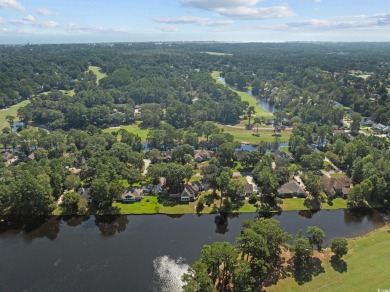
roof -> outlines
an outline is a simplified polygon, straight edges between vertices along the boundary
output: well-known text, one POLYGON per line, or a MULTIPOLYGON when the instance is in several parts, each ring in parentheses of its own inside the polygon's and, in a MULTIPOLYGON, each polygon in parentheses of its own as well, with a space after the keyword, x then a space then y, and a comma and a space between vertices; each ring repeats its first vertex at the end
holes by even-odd
POLYGON ((245 184, 244 187, 244 192, 247 193, 251 193, 255 190, 254 189, 252 184, 245 184))
POLYGON ((197 191, 195 190, 193 186, 189 185, 185 185, 185 186, 181 194, 181 197, 188 197, 193 198, 197 195, 197 191))
POLYGON ((305 192, 301 186, 294 180, 292 180, 287 183, 283 185, 278 189, 278 193, 281 194, 289 194, 293 193, 300 194, 305 194, 305 192))
POLYGON ((338 191, 342 191, 344 195, 345 194, 349 193, 350 181, 348 177, 344 176, 338 178, 332 177, 324 177, 323 176, 322 181, 325 185, 326 191, 330 194, 335 194, 337 190, 338 191))

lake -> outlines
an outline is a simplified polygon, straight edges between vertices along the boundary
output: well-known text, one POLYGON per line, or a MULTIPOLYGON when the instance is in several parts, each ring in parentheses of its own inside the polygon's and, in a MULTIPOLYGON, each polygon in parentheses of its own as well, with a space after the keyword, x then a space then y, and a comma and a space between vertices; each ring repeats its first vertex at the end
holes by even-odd
MULTIPOLYGON (((214 223, 215 215, 184 215, 180 216, 150 215, 70 217, 51 217, 34 227, 26 228, 30 231, 18 229, 4 230, 5 221, 0 235, 0 291, 180 291, 181 283, 180 278, 190 264, 199 258, 202 246, 217 241, 226 241, 234 243, 241 230, 241 222, 246 219, 254 219, 258 214, 249 213, 230 216, 226 225, 218 226, 214 223)), ((336 211, 302 212, 285 212, 274 216, 288 232, 295 234, 306 229, 310 225, 317 225, 328 234, 326 245, 336 236, 352 237, 364 234, 389 222, 389 212, 377 211, 354 212, 346 210, 334 210, 336 211)))

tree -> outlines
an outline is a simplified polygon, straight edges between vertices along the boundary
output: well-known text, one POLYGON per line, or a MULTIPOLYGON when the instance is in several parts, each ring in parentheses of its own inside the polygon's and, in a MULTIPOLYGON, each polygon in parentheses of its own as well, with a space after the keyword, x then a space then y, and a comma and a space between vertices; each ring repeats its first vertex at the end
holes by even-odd
POLYGON ((304 265, 308 264, 312 257, 313 252, 312 247, 310 243, 308 238, 303 237, 302 235, 299 235, 294 238, 293 246, 294 256, 294 264, 300 267, 304 266, 304 265))
POLYGON ((258 135, 258 128, 260 123, 261 125, 261 119, 259 117, 255 117, 254 120, 254 125, 255 123, 257 127, 256 132, 258 135))
POLYGON ((205 245, 202 250, 200 260, 206 264, 207 270, 211 277, 213 284, 218 278, 218 287, 222 286, 225 290, 230 281, 230 278, 233 272, 237 262, 238 255, 236 250, 234 246, 227 242, 215 242, 210 245, 205 245), (224 266, 222 270, 220 270, 220 266, 224 266))
POLYGON ((247 109, 246 114, 248 117, 248 128, 252 127, 251 126, 251 120, 252 114, 255 114, 255 107, 253 106, 249 106, 247 109))
POLYGON ((230 175, 228 172, 224 171, 222 171, 218 177, 217 179, 218 187, 220 191, 221 195, 220 202, 220 209, 221 211, 222 201, 223 203, 223 198, 226 192, 227 192, 228 186, 230 183, 230 175))
POLYGON ((10 125, 11 130, 14 123, 15 117, 16 116, 8 115, 7 115, 6 118, 7 121, 10 125))
POLYGON ((196 291, 203 292, 215 292, 214 284, 209 276, 206 264, 199 260, 194 263, 191 266, 188 270, 186 274, 183 275, 183 282, 185 283, 183 287, 183 292, 192 292, 196 291))
POLYGON ((51 214, 55 206, 54 198, 52 195, 52 189, 49 182, 50 180, 47 174, 43 173, 35 176, 30 171, 26 170, 21 172, 17 179, 11 184, 8 194, 10 199, 8 202, 9 204, 6 209, 9 213, 17 217, 21 217, 29 219, 38 216, 45 216, 51 214))
POLYGON ((323 240, 326 238, 326 235, 324 231, 318 227, 316 226, 308 226, 307 230, 307 234, 310 235, 309 240, 310 244, 316 246, 318 251, 321 251, 322 249, 323 240))
POLYGON ((258 174, 258 175, 254 177, 256 182, 260 188, 262 192, 266 197, 268 200, 272 201, 275 197, 277 193, 278 186, 279 186, 277 177, 270 167, 264 167, 258 174))
POLYGON ((239 292, 247 292, 254 291, 255 289, 254 284, 256 283, 256 279, 252 276, 252 270, 250 265, 248 261, 240 260, 234 270, 233 277, 233 281, 232 279, 234 291, 239 292))
POLYGON ((80 195, 77 193, 72 191, 65 193, 62 197, 62 201, 61 205, 65 210, 70 211, 76 211, 78 207, 78 203, 80 198, 80 195))
POLYGON ((209 137, 209 136, 214 133, 216 133, 218 132, 218 128, 213 122, 209 121, 205 121, 202 126, 202 131, 206 137, 207 142, 209 137))
POLYGON ((334 252, 336 257, 340 259, 342 257, 347 254, 348 250, 348 243, 346 239, 344 238, 334 238, 331 244, 331 251, 334 252))
POLYGON ((355 134, 359 133, 361 120, 361 114, 354 112, 351 115, 351 117, 352 121, 350 126, 351 132, 355 134))

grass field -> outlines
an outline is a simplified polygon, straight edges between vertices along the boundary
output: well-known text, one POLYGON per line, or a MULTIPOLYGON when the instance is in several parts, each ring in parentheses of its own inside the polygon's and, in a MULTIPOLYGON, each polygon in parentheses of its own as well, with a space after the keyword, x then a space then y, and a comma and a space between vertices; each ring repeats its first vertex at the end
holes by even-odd
POLYGON ((71 90, 61 90, 59 91, 63 93, 63 94, 71 96, 71 97, 75 95, 75 90, 73 89, 71 90))
MULTIPOLYGON (((268 142, 273 142, 275 139, 273 130, 259 130, 259 136, 256 136, 257 132, 255 128, 251 130, 241 129, 243 128, 236 128, 231 126, 221 125, 217 125, 221 128, 226 132, 234 136, 234 139, 243 143, 257 144, 261 141, 268 142)), ((279 138, 279 142, 288 142, 291 135, 291 130, 287 131, 282 131, 279 138)))
POLYGON ((205 52, 206 54, 220 56, 232 56, 233 54, 226 53, 216 52, 205 52))
POLYGON ((117 131, 120 129, 124 129, 128 131, 129 132, 136 134, 141 137, 142 142, 146 142, 146 138, 149 132, 149 129, 143 129, 139 128, 139 126, 140 122, 137 122, 137 123, 129 125, 124 125, 117 127, 111 128, 107 128, 102 131, 105 132, 110 132, 117 131))
POLYGON ((104 72, 103 74, 100 70, 100 67, 94 66, 89 66, 88 69, 93 72, 96 76, 97 78, 96 82, 99 83, 99 81, 103 78, 107 76, 104 72))
POLYGON ((0 126, 2 130, 4 127, 8 127, 10 126, 6 119, 6 116, 10 115, 15 117, 15 122, 19 121, 17 114, 18 109, 27 105, 30 103, 30 100, 25 100, 6 109, 4 109, 0 110, 0 126))
POLYGON ((267 287, 267 291, 358 291, 386 291, 381 289, 390 289, 390 267, 389 263, 390 255, 390 224, 363 236, 348 240, 348 245, 349 249, 348 253, 343 259, 346 264, 346 272, 338 272, 334 270, 329 261, 332 254, 329 249, 325 250, 320 256, 325 272, 313 277, 312 281, 299 285, 291 276, 279 281, 275 286, 267 287))
POLYGON ((387 88, 387 91, 389 95, 390 93, 390 88, 387 88))
MULTIPOLYGON (((273 115, 272 113, 265 110, 259 106, 258 106, 256 98, 243 91, 239 91, 229 87, 232 91, 236 92, 240 97, 242 101, 245 101, 249 103, 249 106, 254 106, 256 112, 254 116, 259 117, 272 119, 273 115)), ((214 71, 211 73, 211 77, 218 83, 218 78, 220 75, 221 71, 214 71)))

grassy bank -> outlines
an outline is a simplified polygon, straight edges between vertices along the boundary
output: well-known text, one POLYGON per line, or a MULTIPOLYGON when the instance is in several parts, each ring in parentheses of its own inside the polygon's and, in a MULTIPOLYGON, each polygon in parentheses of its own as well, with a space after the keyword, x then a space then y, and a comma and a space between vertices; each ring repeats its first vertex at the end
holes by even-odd
POLYGON ((120 129, 124 129, 131 133, 135 134, 141 137, 142 142, 146 142, 146 139, 149 132, 149 129, 141 129, 139 126, 140 122, 136 122, 136 123, 129 125, 122 125, 117 127, 107 128, 102 131, 105 132, 112 132, 117 131, 120 129))
POLYGON ((277 285, 267 288, 267 291, 364 291, 380 291, 377 289, 390 289, 390 267, 389 263, 390 255, 390 250, 389 246, 390 240, 390 224, 363 236, 348 240, 349 252, 343 259, 346 264, 337 266, 333 265, 339 272, 332 267, 330 260, 332 253, 328 249, 317 256, 322 262, 321 264, 324 269, 323 273, 313 277, 312 281, 299 285, 292 277, 288 277, 278 282, 277 285))
POLYGON ((8 127, 10 126, 6 119, 6 118, 8 115, 16 117, 15 118, 15 122, 19 121, 17 114, 18 109, 27 105, 30 103, 30 100, 25 100, 8 108, 0 110, 0 126, 2 130, 4 127, 8 127))
MULTIPOLYGON (((256 112, 254 116, 258 117, 271 119, 273 116, 273 114, 260 107, 257 103, 258 103, 258 100, 254 97, 248 94, 247 92, 243 91, 239 91, 229 87, 232 91, 236 92, 240 97, 242 101, 244 101, 248 102, 249 106, 253 106, 255 108, 255 112, 256 112)), ((214 71, 211 73, 211 77, 218 83, 220 83, 221 82, 217 80, 220 75, 221 71, 214 71)))

